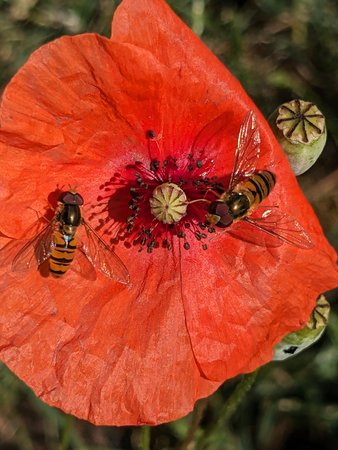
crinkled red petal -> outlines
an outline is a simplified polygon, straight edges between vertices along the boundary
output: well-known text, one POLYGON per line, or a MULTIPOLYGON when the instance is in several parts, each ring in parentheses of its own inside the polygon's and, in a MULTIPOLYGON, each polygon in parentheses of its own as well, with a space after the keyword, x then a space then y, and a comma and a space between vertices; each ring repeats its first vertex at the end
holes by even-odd
POLYGON ((136 267, 131 272, 134 276, 136 269, 146 281, 129 289, 102 279, 92 282, 84 280, 71 270, 61 280, 43 279, 38 272, 22 276, 6 274, 1 277, 1 290, 7 294, 1 300, 0 328, 1 332, 0 352, 1 358, 17 375, 30 385, 41 399, 68 412, 97 424, 153 424, 170 421, 189 412, 196 399, 213 391, 219 385, 203 379, 194 359, 186 326, 182 303, 180 299, 180 285, 165 268, 150 262, 144 269, 136 267), (165 286, 165 296, 158 293, 157 286, 165 286))
MULTIPOLYGON (((184 160, 189 152, 208 145, 208 158, 215 160, 215 175, 221 176, 230 172, 240 124, 249 109, 257 115, 262 141, 262 167, 273 154, 278 182, 270 200, 301 223, 316 244, 312 250, 303 250, 284 244, 276 249, 264 249, 234 238, 225 233, 211 241, 207 251, 202 251, 198 242, 187 252, 179 242, 171 252, 160 248, 150 254, 119 244, 115 251, 129 268, 132 286, 126 287, 107 280, 100 274, 95 282, 86 280, 71 270, 61 279, 42 278, 39 273, 13 274, 2 269, 0 313, 0 357, 47 402, 98 424, 153 424, 173 420, 187 413, 199 397, 210 395, 225 378, 251 370, 270 359, 273 344, 286 333, 300 327, 305 322, 317 295, 337 284, 335 254, 325 240, 317 220, 302 194, 267 124, 238 83, 182 22, 159 0, 124 0, 115 15, 111 40, 94 35, 63 38, 38 49, 4 92, 0 112, 0 152, 2 164, 0 190, 0 233, 18 238, 44 214, 57 189, 76 185, 85 199, 84 215, 90 217, 104 197, 106 182, 137 160, 149 166, 150 158, 171 155, 184 160), (217 119, 223 113, 225 133, 209 139, 218 126, 217 119), (158 145, 149 148, 148 130, 155 132, 158 145)), ((109 192, 127 208, 128 192, 120 193, 112 182, 109 192)))
MULTIPOLYGON (((134 251, 119 247, 117 251, 129 267, 133 287, 126 288, 104 280, 102 276, 95 282, 86 281, 71 270, 61 280, 45 279, 37 272, 22 274, 4 274, 1 280, 5 297, 1 304, 1 358, 46 401, 69 412, 98 424, 137 424, 170 421, 189 412, 197 398, 210 394, 220 384, 208 381, 201 375, 195 361, 186 327, 176 262, 166 254, 164 267, 162 253, 151 256, 137 254, 141 264, 136 264, 134 251)), ((7 235, 18 238, 44 214, 51 194, 56 190, 76 185, 85 198, 84 214, 92 214, 88 205, 95 205, 103 184, 118 170, 131 162, 149 157, 145 133, 150 124, 142 124, 142 117, 148 105, 152 128, 157 127, 160 102, 151 90, 151 78, 162 81, 158 73, 150 76, 144 92, 144 80, 137 81, 129 64, 125 63, 125 53, 122 46, 92 35, 62 39, 44 47, 34 54, 5 91, 1 108, 1 122, 2 128, 0 149, 3 163, 2 177, 0 230, 7 235), (64 94, 56 99, 49 88, 52 84, 64 94), (31 106, 29 115, 25 113, 24 104, 31 106), (44 129, 47 115, 51 124, 44 129), (142 90, 142 95, 135 94, 134 89, 142 90), (108 85, 101 87, 98 79, 108 85)), ((149 66, 141 51, 133 51, 134 63, 138 54, 145 64, 144 71, 149 66)), ((135 75, 141 79, 141 68, 135 75)))
MULTIPOLYGON (((224 101, 224 130, 217 132, 214 139, 209 139, 209 148, 221 150, 216 163, 217 175, 229 169, 229 151, 222 152, 223 148, 235 150, 240 123, 248 110, 253 110, 258 118, 261 141, 261 152, 260 169, 270 162, 270 168, 276 173, 278 182, 273 194, 268 200, 302 224, 316 244, 313 250, 302 250, 284 245, 276 249, 264 252, 261 248, 224 235, 206 255, 196 252, 190 262, 191 255, 183 254, 182 279, 187 323, 196 357, 204 374, 209 378, 221 380, 244 371, 249 371, 270 359, 273 344, 289 331, 299 328, 305 323, 319 293, 337 286, 336 254, 323 237, 321 228, 311 208, 305 199, 270 129, 238 82, 178 17, 174 15, 166 3, 161 0, 139 0, 135 6, 133 0, 125 0, 118 9, 114 17, 111 37, 113 41, 132 45, 149 51, 166 67, 180 67, 182 74, 189 73, 191 80, 197 79, 208 87, 208 96, 224 101), (190 269, 193 265, 203 269, 197 272, 190 269), (204 300, 200 300, 201 285, 203 285, 204 300), (189 63, 182 64, 182 54, 189 63), (152 29, 152 33, 145 33, 143 29, 152 29)), ((212 137, 212 128, 217 129, 216 123, 205 133, 212 137)))

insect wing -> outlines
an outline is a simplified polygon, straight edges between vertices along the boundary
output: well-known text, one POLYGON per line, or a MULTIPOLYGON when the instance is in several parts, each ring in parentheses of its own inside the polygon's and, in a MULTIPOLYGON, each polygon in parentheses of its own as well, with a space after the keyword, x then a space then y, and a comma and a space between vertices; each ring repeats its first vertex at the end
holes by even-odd
POLYGON ((25 240, 21 240, 11 239, 9 242, 0 249, 0 267, 2 267, 7 265, 11 263, 18 252, 20 251, 27 241, 25 240))
POLYGON ((246 178, 252 175, 256 169, 257 164, 260 154, 260 136, 255 117, 253 112, 251 110, 246 116, 240 128, 237 145, 235 153, 235 157, 233 169, 230 179, 228 190, 232 190, 237 185, 241 179, 246 178))
POLYGON ((4 265, 11 261, 12 261, 12 270, 16 272, 21 272, 26 271, 33 267, 37 267, 45 261, 49 257, 51 249, 54 230, 54 221, 52 221, 41 231, 32 238, 28 240, 13 240, 0 250, 0 265, 4 265))
POLYGON ((86 254, 82 251, 81 246, 77 252, 76 250, 76 255, 73 262, 72 261, 71 270, 77 273, 82 277, 90 281, 95 281, 97 277, 96 271, 92 263, 88 258, 86 254))
POLYGON ((278 211, 277 207, 269 207, 258 217, 247 217, 240 222, 247 225, 245 232, 243 228, 242 234, 245 235, 245 239, 258 245, 267 246, 278 247, 284 242, 299 248, 305 249, 309 249, 313 247, 313 243, 308 235, 298 221, 287 216, 287 214, 278 211), (247 228, 251 227, 251 231, 247 228))
POLYGON ((208 149, 208 153, 212 153, 214 151, 219 152, 221 146, 223 141, 227 135, 226 123, 229 119, 229 113, 223 113, 204 126, 198 134, 195 139, 192 147, 193 151, 202 152, 207 148, 208 149))
MULTIPOLYGON (((195 159, 202 159, 210 162, 217 158, 217 155, 227 151, 226 145, 228 134, 227 124, 229 120, 229 112, 225 112, 220 115, 203 127, 194 140, 192 147, 192 154, 195 159)), ((210 164, 204 164, 205 169, 204 176, 208 173, 213 166, 210 164)))
POLYGON ((125 284, 129 284, 129 275, 126 267, 121 260, 109 247, 87 222, 83 220, 83 224, 86 232, 86 239, 83 239, 81 249, 95 268, 103 273, 107 277, 116 280, 121 283, 125 284))

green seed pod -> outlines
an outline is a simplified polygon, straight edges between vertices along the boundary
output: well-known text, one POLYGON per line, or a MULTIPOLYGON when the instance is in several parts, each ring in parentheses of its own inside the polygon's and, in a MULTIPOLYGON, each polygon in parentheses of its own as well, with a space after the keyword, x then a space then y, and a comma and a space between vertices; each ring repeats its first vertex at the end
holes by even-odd
POLYGON ((275 346, 273 360, 278 361, 287 359, 299 353, 317 341, 323 333, 327 325, 330 309, 330 305, 322 294, 317 300, 316 306, 311 313, 310 318, 305 327, 284 337, 282 341, 275 346))
POLYGON ((288 158, 290 164, 296 176, 306 172, 316 161, 320 155, 325 145, 327 136, 325 118, 315 104, 297 99, 280 105, 270 117, 268 121, 276 137, 288 158))

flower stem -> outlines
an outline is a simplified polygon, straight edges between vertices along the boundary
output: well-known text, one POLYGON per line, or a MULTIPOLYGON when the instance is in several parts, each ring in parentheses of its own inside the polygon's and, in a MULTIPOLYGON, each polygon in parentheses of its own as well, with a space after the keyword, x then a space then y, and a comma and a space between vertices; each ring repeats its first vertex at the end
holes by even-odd
POLYGON ((238 407, 243 400, 245 396, 251 389, 257 377, 259 369, 249 374, 245 374, 237 385, 235 389, 221 410, 216 421, 209 426, 205 428, 199 439, 198 438, 196 449, 203 449, 209 437, 215 433, 218 428, 224 429, 226 425, 229 421, 232 416, 236 411, 238 407))
POLYGON ((59 450, 67 450, 69 447, 70 435, 73 423, 73 417, 69 415, 66 415, 61 435, 61 439, 59 447, 59 450))
POLYGON ((226 403, 225 404, 217 421, 217 425, 221 424, 225 422, 229 421, 230 417, 234 414, 238 407, 252 387, 257 377, 258 370, 254 371, 254 372, 244 375, 242 379, 238 384, 226 403))
POLYGON ((141 429, 140 446, 140 450, 150 450, 150 427, 148 426, 143 426, 141 429))
POLYGON ((195 33, 200 37, 203 33, 205 25, 204 20, 205 0, 192 0, 191 14, 192 18, 192 28, 195 33))
POLYGON ((203 416, 203 414, 207 405, 208 400, 206 399, 202 399, 197 402, 192 414, 191 419, 191 423, 186 436, 182 443, 181 442, 177 448, 177 450, 186 450, 188 449, 190 444, 194 441, 195 435, 199 427, 200 422, 203 416))

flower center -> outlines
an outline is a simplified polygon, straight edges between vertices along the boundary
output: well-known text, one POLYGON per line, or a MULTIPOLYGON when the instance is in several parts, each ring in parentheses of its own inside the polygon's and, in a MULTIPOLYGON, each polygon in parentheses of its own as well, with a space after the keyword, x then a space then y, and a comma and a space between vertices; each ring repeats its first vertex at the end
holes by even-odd
MULTIPOLYGON (((200 153, 197 159, 192 153, 178 159, 170 156, 161 161, 154 158, 149 161, 149 166, 140 161, 136 161, 126 166, 123 175, 116 172, 110 180, 101 185, 104 195, 98 197, 99 203, 95 206, 101 208, 100 214, 107 213, 106 219, 101 219, 98 229, 111 236, 111 244, 123 243, 126 248, 137 247, 139 251, 146 250, 149 254, 155 249, 164 248, 171 250, 175 241, 182 241, 182 248, 189 250, 193 242, 198 243, 203 250, 207 250, 207 239, 210 234, 215 232, 214 226, 207 222, 208 208, 212 200, 216 199, 215 192, 224 191, 223 184, 214 177, 207 176, 213 168, 213 162, 200 153)), ((153 139, 152 134, 149 139, 153 139)))
POLYGON ((186 215, 187 207, 187 198, 185 192, 175 183, 166 182, 166 183, 161 184, 154 189, 152 195, 149 200, 151 212, 156 219, 166 224, 172 224, 178 222, 186 215))
POLYGON ((148 169, 142 162, 137 162, 128 168, 133 172, 134 181, 129 181, 131 199, 129 203, 129 209, 133 212, 128 216, 125 230, 128 237, 125 241, 125 245, 139 246, 140 251, 145 248, 149 254, 156 248, 166 248, 170 251, 173 245, 173 240, 178 239, 182 241, 184 249, 189 250, 193 239, 201 243, 202 249, 206 250, 207 246, 205 242, 208 233, 212 233, 216 230, 206 223, 207 207, 210 202, 204 199, 205 194, 209 187, 214 185, 214 181, 206 176, 212 166, 212 162, 207 160, 203 161, 199 159, 195 160, 192 155, 188 155, 186 160, 179 163, 174 157, 167 157, 162 163, 158 160, 152 159, 148 169))

